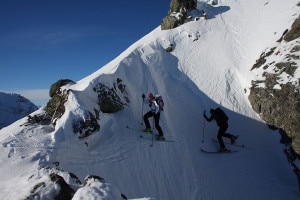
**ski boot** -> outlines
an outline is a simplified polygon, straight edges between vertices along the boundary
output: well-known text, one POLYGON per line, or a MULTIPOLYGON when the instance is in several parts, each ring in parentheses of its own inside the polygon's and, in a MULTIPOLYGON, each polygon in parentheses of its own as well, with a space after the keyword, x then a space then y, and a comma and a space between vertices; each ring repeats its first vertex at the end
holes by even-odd
POLYGON ((238 139, 238 134, 237 136, 232 136, 231 139, 231 144, 235 144, 237 137, 238 139))
POLYGON ((156 140, 159 140, 164 141, 165 139, 163 135, 158 135, 156 138, 156 140))
POLYGON ((147 128, 143 130, 143 132, 151 134, 152 133, 152 129, 151 128, 147 128))

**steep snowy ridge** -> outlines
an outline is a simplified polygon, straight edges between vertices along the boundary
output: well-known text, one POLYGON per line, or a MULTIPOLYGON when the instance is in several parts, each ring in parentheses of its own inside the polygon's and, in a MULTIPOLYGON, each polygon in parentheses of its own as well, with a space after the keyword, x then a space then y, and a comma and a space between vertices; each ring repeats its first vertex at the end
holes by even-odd
MULTIPOLYGON (((121 199, 119 193, 124 193, 129 199, 148 197, 161 200, 240 199, 299 199, 297 180, 290 168, 279 142, 279 133, 270 130, 252 109, 245 92, 254 76, 250 69, 263 50, 267 48, 279 38, 284 30, 290 26, 299 13, 296 0, 290 1, 275 0, 271 1, 254 0, 250 1, 235 0, 219 1, 219 5, 211 6, 205 1, 198 0, 198 9, 206 9, 209 15, 209 20, 192 21, 172 30, 161 31, 159 27, 135 43, 114 60, 94 73, 73 85, 66 85, 63 89, 70 90, 64 115, 57 121, 55 127, 37 124, 25 128, 18 126, 27 120, 23 119, 0 131, 0 174, 1 182, 0 193, 8 199, 22 199, 30 195, 31 188, 48 174, 40 167, 50 167, 73 173, 82 181, 89 175, 100 176, 117 188, 109 189, 109 184, 88 181, 86 186, 66 180, 75 191, 74 199, 86 198, 96 194, 102 199, 121 199), (79 117, 85 118, 86 112, 98 109, 97 94, 93 89, 99 82, 112 87, 118 77, 125 84, 126 94, 130 101, 121 112, 110 114, 100 113, 100 131, 80 141, 72 128, 72 121, 79 117), (142 115, 148 110, 148 105, 142 103, 142 94, 149 91, 162 94, 166 105, 160 121, 165 137, 176 142, 155 142, 151 147, 152 141, 140 138, 141 131, 129 130, 127 126, 139 130, 143 130, 142 115), (233 146, 227 146, 238 153, 215 155, 201 153, 200 147, 211 150, 218 150, 218 145, 213 139, 216 135, 217 129, 216 124, 204 122, 203 112, 221 105, 229 117, 229 133, 239 135, 238 143, 243 144, 252 149, 245 149, 233 146), (34 181, 30 177, 37 172, 42 178, 34 181), (174 50, 170 53, 165 50, 171 44, 174 50)), ((41 187, 40 195, 46 199, 52 197, 45 187, 41 187)), ((53 186, 53 192, 59 190, 53 186)), ((60 174, 64 177, 68 177, 65 173, 60 174)))

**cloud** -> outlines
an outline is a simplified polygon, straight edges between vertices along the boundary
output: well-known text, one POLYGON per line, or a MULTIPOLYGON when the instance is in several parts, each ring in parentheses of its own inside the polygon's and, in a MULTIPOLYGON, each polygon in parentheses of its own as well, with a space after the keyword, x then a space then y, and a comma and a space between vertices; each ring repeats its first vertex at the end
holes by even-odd
POLYGON ((40 35, 39 36, 34 38, 40 38, 42 43, 49 45, 53 45, 73 43, 75 41, 79 41, 87 38, 94 37, 99 37, 110 36, 113 34, 110 30, 103 28, 93 28, 86 26, 88 27, 75 27, 77 28, 71 27, 67 27, 63 28, 55 27, 51 29, 41 30, 36 31, 36 33, 40 35))
POLYGON ((34 90, 23 90, 17 91, 19 95, 20 94, 25 97, 27 96, 31 98, 32 99, 50 99, 49 94, 49 89, 36 89, 34 90))
POLYGON ((114 33, 108 29, 104 28, 82 27, 45 27, 30 29, 17 30, 9 34, 1 34, 0 41, 7 46, 11 48, 11 46, 20 48, 20 47, 24 46, 27 48, 45 48, 45 46, 49 48, 54 47, 59 47, 63 45, 67 45, 72 44, 79 41, 93 37, 99 38, 113 35, 114 33))

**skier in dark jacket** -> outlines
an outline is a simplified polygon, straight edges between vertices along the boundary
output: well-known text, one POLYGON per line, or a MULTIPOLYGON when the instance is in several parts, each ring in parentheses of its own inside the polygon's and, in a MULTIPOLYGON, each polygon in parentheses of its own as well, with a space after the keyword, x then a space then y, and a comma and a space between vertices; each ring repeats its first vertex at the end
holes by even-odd
POLYGON ((228 151, 225 146, 223 141, 222 137, 226 137, 230 139, 231 140, 231 144, 234 144, 238 136, 235 136, 229 133, 225 133, 228 128, 228 118, 224 112, 224 111, 219 108, 215 109, 210 109, 210 114, 212 115, 208 118, 206 115, 205 110, 203 115, 205 119, 209 122, 210 122, 213 120, 215 120, 216 121, 218 126, 219 126, 218 134, 217 136, 220 147, 220 152, 224 152, 228 151))

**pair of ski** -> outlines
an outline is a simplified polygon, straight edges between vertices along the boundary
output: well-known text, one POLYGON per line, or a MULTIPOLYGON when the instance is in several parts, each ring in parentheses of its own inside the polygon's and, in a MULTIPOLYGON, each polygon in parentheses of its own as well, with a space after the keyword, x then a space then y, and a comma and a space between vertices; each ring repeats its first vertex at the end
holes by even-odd
MULTIPOLYGON (((141 139, 151 140, 153 139, 152 136, 153 137, 152 134, 154 133, 145 133, 143 130, 134 128, 127 126, 126 127, 127 129, 141 133, 140 136, 141 139), (151 136, 151 137, 149 137, 147 136, 151 136)), ((162 140, 154 138, 155 141, 162 142, 175 142, 174 140, 170 140, 166 139, 162 140)))
POLYGON ((222 151, 212 151, 206 150, 202 148, 200 148, 201 151, 205 153, 217 154, 232 153, 239 152, 236 150, 232 151, 234 150, 228 150, 220 152, 222 151))
MULTIPOLYGON (((219 154, 228 153, 234 153, 239 151, 236 150, 229 150, 221 152, 219 151, 214 151, 206 150, 202 148, 200 148, 201 151, 205 153, 219 154)), ((224 142, 225 144, 238 147, 240 148, 249 149, 247 150, 252 150, 251 148, 247 147, 244 145, 236 144, 232 144, 228 142, 224 142)), ((213 138, 213 140, 217 142, 217 140, 213 138)))

